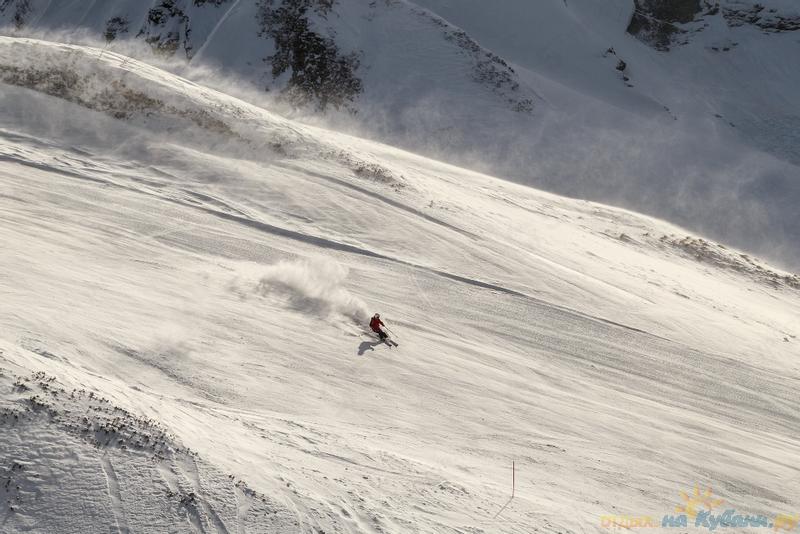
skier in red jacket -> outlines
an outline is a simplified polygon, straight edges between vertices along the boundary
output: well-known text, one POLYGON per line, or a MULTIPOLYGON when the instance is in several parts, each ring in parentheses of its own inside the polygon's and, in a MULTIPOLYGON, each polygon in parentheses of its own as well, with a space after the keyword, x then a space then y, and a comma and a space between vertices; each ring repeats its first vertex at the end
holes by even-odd
POLYGON ((372 330, 377 333, 381 341, 384 341, 388 336, 381 328, 381 326, 385 326, 383 322, 380 319, 380 314, 376 313, 370 321, 369 325, 372 330))

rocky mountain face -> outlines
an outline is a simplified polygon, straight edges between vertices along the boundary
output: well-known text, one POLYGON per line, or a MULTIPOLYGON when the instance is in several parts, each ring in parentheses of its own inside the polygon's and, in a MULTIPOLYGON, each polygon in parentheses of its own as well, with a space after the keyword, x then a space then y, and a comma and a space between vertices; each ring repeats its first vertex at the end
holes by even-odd
POLYGON ((331 14, 335 0, 262 0, 258 5, 259 35, 272 39, 276 52, 265 59, 271 64, 271 75, 276 79, 285 74, 289 75, 285 93, 296 104, 316 103, 321 110, 330 104, 338 108, 347 105, 363 90, 363 85, 356 73, 360 64, 359 52, 342 53, 332 36, 315 31, 312 18, 324 19, 331 14))
POLYGON ((26 23, 31 10, 30 0, 3 0, 0 3, 0 14, 2 14, 5 20, 13 23, 16 28, 22 28, 26 23))
POLYGON ((748 24, 756 27, 768 33, 775 33, 800 30, 800 13, 796 12, 796 7, 794 13, 788 12, 782 12, 777 8, 768 8, 764 5, 756 2, 732 1, 722 8, 722 15, 730 27, 742 26, 748 24))
MULTIPOLYGON (((533 110, 535 97, 525 92, 511 67, 504 60, 480 46, 463 31, 415 5, 393 0, 382 2, 362 2, 343 0, 259 0, 241 5, 230 0, 155 0, 151 4, 121 0, 104 7, 93 7, 90 11, 108 15, 99 20, 89 21, 88 26, 108 42, 128 38, 143 40, 160 56, 183 56, 191 62, 200 50, 209 45, 219 48, 223 43, 214 42, 214 33, 235 10, 250 22, 242 31, 248 33, 254 46, 234 52, 247 57, 258 73, 244 73, 245 77, 262 81, 267 90, 278 90, 294 105, 354 110, 353 103, 364 90, 361 69, 365 50, 352 46, 345 49, 339 44, 340 30, 336 25, 355 16, 360 24, 368 24, 379 17, 379 11, 402 11, 405 16, 419 19, 429 32, 438 33, 443 46, 453 48, 471 64, 470 80, 482 85, 514 111, 528 113, 533 110), (267 69, 258 69, 263 63, 267 69)), ((0 20, 19 30, 37 26, 53 13, 53 7, 34 0, 3 0, 0 4, 0 20)), ((74 12, 62 11, 57 25, 87 26, 87 20, 79 17, 82 13, 76 8, 74 12)))
POLYGON ((800 30, 800 12, 785 5, 768 7, 763 3, 747 0, 634 0, 635 9, 626 31, 661 51, 666 51, 675 45, 687 44, 693 34, 700 32, 709 27, 709 20, 715 17, 721 18, 729 28, 749 25, 766 33, 776 33, 800 30))
MULTIPOLYGON (((414 3, 404 0, 253 0, 247 3, 230 0, 171 0, 95 2, 61 2, 56 6, 41 0, 0 0, 0 22, 19 31, 52 27, 84 27, 109 43, 121 38, 145 41, 156 54, 193 60, 202 49, 210 59, 223 63, 233 55, 243 59, 248 67, 235 73, 270 91, 277 91, 295 106, 357 110, 355 103, 370 85, 365 77, 375 61, 385 61, 386 50, 373 50, 376 36, 395 29, 400 18, 413 19, 412 27, 419 25, 442 47, 452 49, 466 68, 459 69, 460 76, 478 84, 509 111, 532 114, 538 97, 522 82, 508 59, 485 47, 466 31, 425 7, 436 6, 436 0, 414 3), (225 44, 225 36, 236 31, 238 43, 225 44)), ((630 0, 626 31, 660 52, 688 43, 718 20, 727 28, 751 27, 767 35, 800 30, 800 10, 784 0, 630 0)), ((615 54, 617 68, 627 85, 632 88, 627 62, 615 54)), ((740 44, 732 40, 711 48, 726 51, 740 44)), ((603 57, 615 49, 610 45, 603 57)))

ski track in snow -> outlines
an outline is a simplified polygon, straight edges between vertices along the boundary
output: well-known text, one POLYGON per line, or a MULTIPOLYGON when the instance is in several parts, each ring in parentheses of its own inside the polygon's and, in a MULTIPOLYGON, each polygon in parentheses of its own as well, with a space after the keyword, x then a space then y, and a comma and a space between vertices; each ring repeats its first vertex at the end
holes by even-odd
POLYGON ((130 530, 128 526, 126 518, 117 476, 110 460, 105 454, 101 458, 101 463, 106 476, 108 487, 109 496, 118 532, 121 534, 129 534, 130 530))
MULTIPOLYGON (((195 460, 191 458, 183 458, 181 467, 185 477, 189 480, 190 486, 197 495, 202 495, 202 490, 199 472, 195 460)), ((228 530, 225 524, 209 503, 204 498, 199 501, 205 516, 209 518, 217 533, 222 534, 228 534, 228 530)))

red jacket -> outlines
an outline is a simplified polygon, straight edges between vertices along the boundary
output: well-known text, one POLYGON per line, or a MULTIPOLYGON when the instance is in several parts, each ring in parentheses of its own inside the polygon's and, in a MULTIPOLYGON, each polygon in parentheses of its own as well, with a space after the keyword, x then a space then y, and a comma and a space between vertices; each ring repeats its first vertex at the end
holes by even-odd
POLYGON ((374 317, 373 316, 369 324, 370 328, 375 332, 379 332, 381 331, 380 326, 385 326, 383 322, 378 318, 374 317))

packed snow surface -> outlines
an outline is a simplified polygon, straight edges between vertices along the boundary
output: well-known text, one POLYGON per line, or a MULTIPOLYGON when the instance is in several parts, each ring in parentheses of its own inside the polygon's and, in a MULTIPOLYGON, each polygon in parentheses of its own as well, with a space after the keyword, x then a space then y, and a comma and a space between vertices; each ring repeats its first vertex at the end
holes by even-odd
POLYGON ((800 512, 798 413, 800 279, 756 259, 659 220, 599 204, 560 197, 424 158, 388 146, 303 125, 108 51, 0 37, 0 440, 0 533, 195 532, 457 533, 600 532, 604 515, 653 516, 672 514, 694 487, 707 488, 737 512, 772 517, 800 512), (400 347, 389 347, 365 332, 366 320, 379 311, 400 347))

